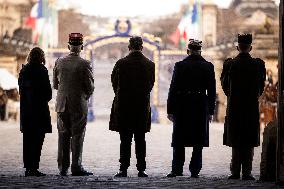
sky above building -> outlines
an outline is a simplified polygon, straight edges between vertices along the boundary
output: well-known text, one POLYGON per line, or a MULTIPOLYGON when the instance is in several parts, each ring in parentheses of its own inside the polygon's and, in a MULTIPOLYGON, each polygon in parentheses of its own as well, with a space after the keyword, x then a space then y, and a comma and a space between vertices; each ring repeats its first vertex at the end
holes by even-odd
MULTIPOLYGON (((74 8, 83 14, 100 16, 107 17, 121 17, 125 16, 126 17, 143 16, 150 17, 161 16, 173 13, 179 11, 182 4, 188 3, 191 0, 58 0, 58 4, 59 8, 74 8)), ((232 0, 210 0, 215 3, 220 7, 228 7, 232 0)))

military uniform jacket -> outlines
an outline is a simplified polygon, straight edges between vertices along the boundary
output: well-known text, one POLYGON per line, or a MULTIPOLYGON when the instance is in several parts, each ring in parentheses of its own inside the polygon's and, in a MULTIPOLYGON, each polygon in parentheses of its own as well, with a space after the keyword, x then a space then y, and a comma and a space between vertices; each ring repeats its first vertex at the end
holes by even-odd
POLYGON ((240 53, 235 59, 229 59, 224 62, 223 69, 221 76, 221 84, 225 94, 227 97, 227 107, 225 120, 224 137, 224 145, 235 147, 255 147, 260 145, 260 134, 259 111, 259 104, 258 99, 263 92, 266 73, 264 62, 260 59, 253 58, 247 53, 240 53))
POLYGON ((65 112, 66 107, 68 107, 68 111, 78 114, 87 114, 88 108, 88 98, 92 95, 94 88, 94 81, 92 72, 92 68, 90 66, 90 62, 83 59, 78 55, 73 52, 65 57, 57 60, 55 64, 53 76, 53 80, 54 88, 58 90, 56 102, 56 112, 65 112))
POLYGON ((172 142, 172 146, 183 146, 192 147, 196 146, 207 147, 209 146, 209 115, 214 115, 216 92, 216 85, 214 67, 212 63, 208 62, 200 55, 190 55, 182 61, 176 63, 175 66, 169 91, 167 105, 167 114, 173 114, 174 117, 172 142))
POLYGON ((151 125, 150 93, 153 87, 155 79, 155 67, 154 63, 147 58, 139 51, 133 51, 127 56, 117 61, 113 70, 111 77, 112 84, 115 95, 113 102, 112 107, 109 126, 110 130, 120 132, 138 132, 145 133, 150 131, 151 125))

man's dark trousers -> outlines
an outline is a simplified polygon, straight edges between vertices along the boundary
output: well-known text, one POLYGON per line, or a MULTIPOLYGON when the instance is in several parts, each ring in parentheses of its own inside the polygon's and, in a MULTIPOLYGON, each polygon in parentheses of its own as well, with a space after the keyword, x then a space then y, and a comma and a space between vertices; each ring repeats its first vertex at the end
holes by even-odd
POLYGON ((145 171, 146 167, 146 163, 145 159, 146 155, 146 148, 145 133, 131 132, 120 132, 120 138, 121 142, 120 147, 120 161, 119 159, 120 165, 120 170, 123 171, 127 171, 127 170, 130 165, 131 151, 131 147, 133 135, 134 135, 135 146, 135 150, 137 161, 137 162, 136 166, 138 171, 145 171))
POLYGON ((233 147, 232 150, 232 158, 230 167, 231 171, 231 174, 234 175, 239 176, 240 174, 241 168, 242 170, 242 175, 244 176, 248 176, 251 174, 252 168, 252 164, 254 153, 254 148, 252 147, 233 147))
POLYGON ((4 104, 5 105, 0 105, 0 121, 4 120, 5 119, 6 109, 6 105, 4 104))
MULTIPOLYGON (((172 166, 172 170, 174 173, 181 174, 183 173, 183 168, 185 160, 185 147, 183 146, 177 146, 173 147, 173 155, 172 166)), ((191 160, 189 165, 189 169, 192 175, 193 174, 199 174, 200 171, 202 167, 202 153, 203 147, 193 147, 193 150, 191 160)))

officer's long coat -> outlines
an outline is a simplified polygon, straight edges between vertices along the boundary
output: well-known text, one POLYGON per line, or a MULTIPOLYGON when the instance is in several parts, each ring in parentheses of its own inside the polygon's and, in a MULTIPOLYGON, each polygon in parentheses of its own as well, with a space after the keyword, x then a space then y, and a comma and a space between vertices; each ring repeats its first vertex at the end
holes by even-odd
POLYGON ((19 86, 20 98, 20 126, 21 132, 40 133, 51 133, 52 131, 51 121, 49 108, 48 103, 52 97, 52 92, 48 74, 48 72, 44 65, 39 63, 29 63, 21 69, 18 82, 19 86))
POLYGON ((155 79, 155 67, 154 63, 147 58, 139 51, 133 51, 127 56, 117 61, 112 72, 111 79, 112 84, 115 95, 112 106, 109 127, 110 130, 120 132, 149 132, 151 127, 151 120, 150 97, 150 93, 153 87, 155 79))
POLYGON ((216 92, 216 86, 214 68, 213 64, 206 61, 201 55, 191 55, 182 61, 175 64, 175 66, 171 83, 168 96, 167 109, 167 113, 174 116, 172 143, 172 146, 187 146, 189 147, 196 146, 209 147, 209 115, 214 115, 216 92))
POLYGON ((56 105, 56 112, 60 113, 65 112, 68 107, 68 112, 72 114, 73 119, 78 119, 73 121, 75 124, 76 128, 72 128, 73 132, 80 132, 85 128, 88 109, 88 99, 92 94, 94 90, 94 81, 93 76, 92 69, 89 62, 82 58, 76 53, 70 53, 67 57, 60 58, 56 61, 55 66, 53 72, 53 80, 54 88, 58 90, 57 94, 56 105), (76 118, 73 116, 76 115, 76 118))
POLYGON ((264 62, 260 59, 254 59, 247 53, 240 53, 236 58, 225 61, 223 66, 223 70, 221 76, 221 84, 227 98, 227 106, 224 133, 224 145, 235 147, 255 147, 260 145, 260 134, 259 111, 259 104, 258 99, 263 92, 266 73, 264 62))

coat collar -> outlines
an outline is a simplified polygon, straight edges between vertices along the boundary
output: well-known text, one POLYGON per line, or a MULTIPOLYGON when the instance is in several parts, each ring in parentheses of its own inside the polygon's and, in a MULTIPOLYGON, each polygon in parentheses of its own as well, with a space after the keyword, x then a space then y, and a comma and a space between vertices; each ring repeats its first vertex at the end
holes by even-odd
POLYGON ((44 67, 46 66, 40 63, 28 63, 22 66, 21 72, 25 72, 29 70, 38 69, 46 68, 44 67))
POLYGON ((23 68, 28 67, 40 67, 45 66, 41 63, 37 63, 30 62, 30 63, 25 64, 27 65, 23 65, 23 68))
POLYGON ((138 50, 132 50, 134 51, 130 51, 129 55, 142 55, 143 54, 142 51, 138 50))
POLYGON ((69 55, 72 56, 80 56, 80 53, 70 52, 69 55))
POLYGON ((245 57, 246 59, 247 57, 251 58, 251 55, 248 53, 246 53, 242 52, 238 54, 237 57, 241 58, 245 57))
POLYGON ((200 60, 205 61, 205 59, 200 55, 189 55, 184 59, 188 61, 196 60, 200 60))

